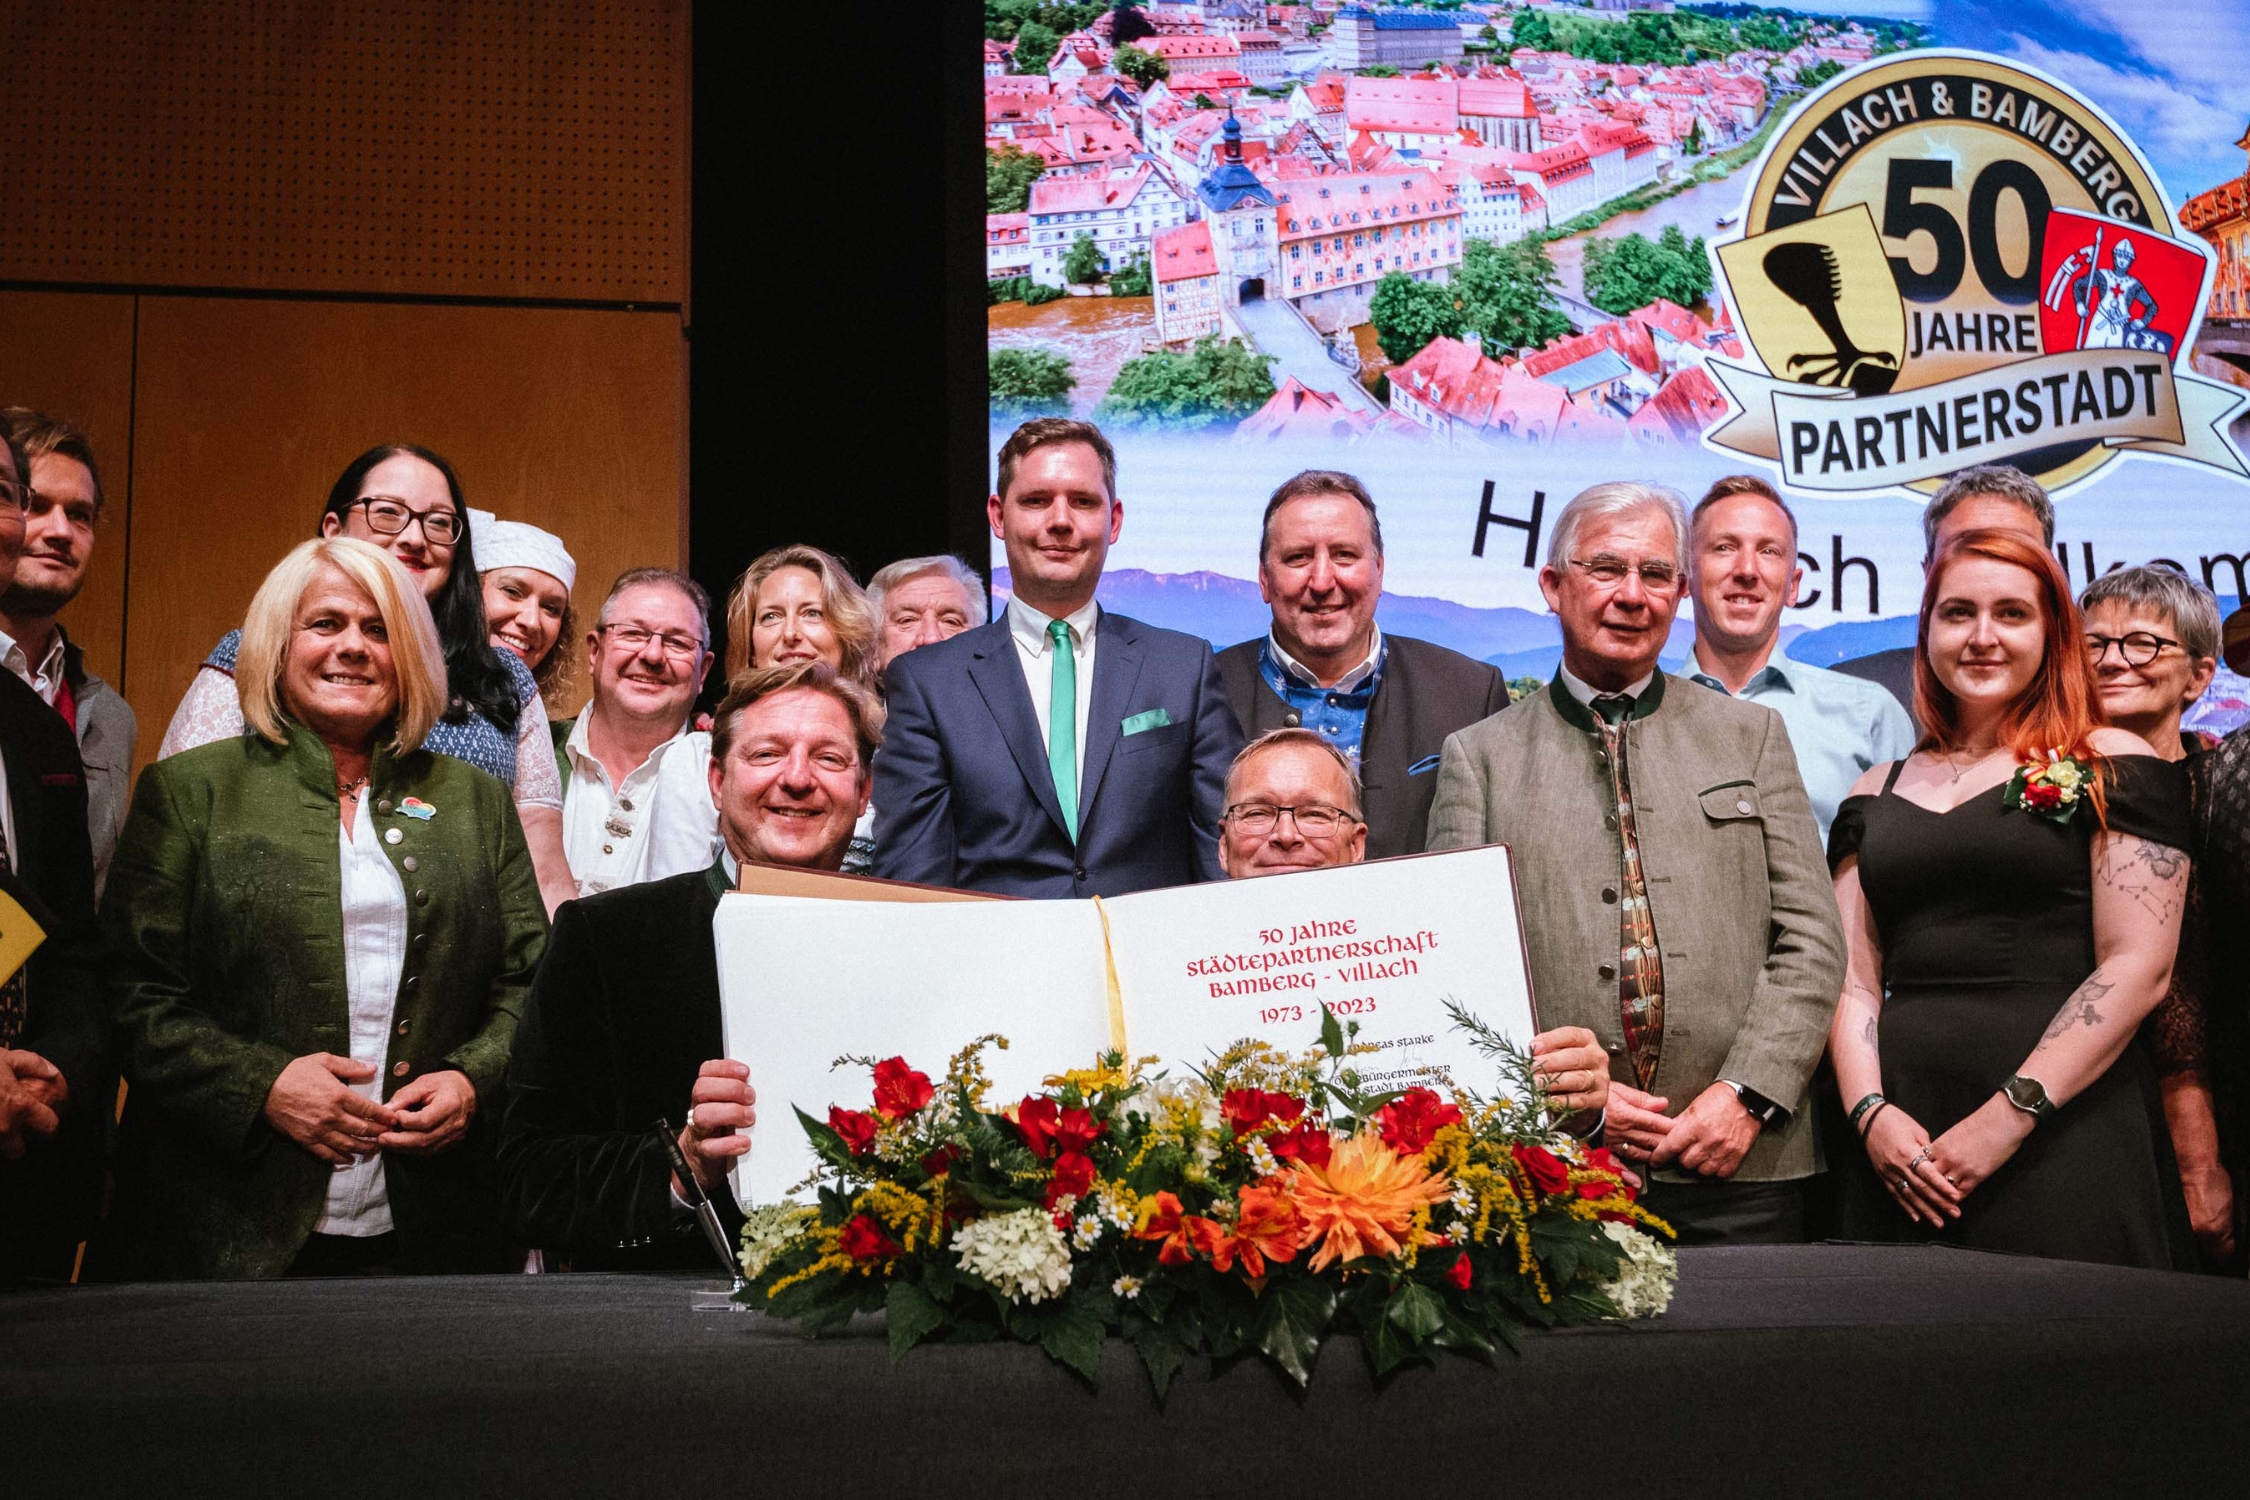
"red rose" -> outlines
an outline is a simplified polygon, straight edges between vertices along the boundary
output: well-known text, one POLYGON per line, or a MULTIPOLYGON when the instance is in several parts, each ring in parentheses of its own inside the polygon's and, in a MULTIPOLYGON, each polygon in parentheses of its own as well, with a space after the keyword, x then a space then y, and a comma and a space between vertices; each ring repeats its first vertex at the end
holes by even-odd
POLYGON ((926 1173, 932 1177, 947 1175, 952 1165, 964 1154, 959 1146, 948 1143, 926 1154, 921 1159, 921 1164, 926 1173))
POLYGON ((1060 1153, 1084 1152, 1106 1132, 1106 1125, 1095 1119, 1090 1110, 1080 1107, 1073 1107, 1060 1111, 1053 1133, 1056 1148, 1060 1153))
POLYGON ((1377 1112, 1375 1122, 1380 1138, 1397 1152, 1419 1156, 1440 1129, 1463 1121, 1459 1107, 1443 1102, 1433 1090, 1417 1086, 1377 1112))
POLYGON ((1568 1167, 1563 1161, 1542 1147, 1518 1145, 1512 1148, 1516 1164, 1528 1181, 1542 1194, 1562 1193, 1568 1186, 1568 1167))
POLYGON ((2022 804, 2028 809, 2039 812, 2053 811, 2062 805, 2062 797, 2060 789, 2046 782, 2031 782, 2024 785, 2021 795, 2022 804))
POLYGON ((872 1149, 878 1129, 878 1122, 871 1113, 860 1111, 848 1111, 831 1105, 829 1112, 828 1123, 854 1156, 866 1156, 872 1149))
POLYGON ((839 1240, 839 1248, 856 1261, 893 1257, 903 1254, 903 1248, 891 1238, 873 1217, 863 1213, 856 1216, 843 1227, 839 1240))
POLYGON ((1091 1189, 1095 1178, 1095 1168, 1090 1158, 1082 1153, 1067 1150, 1059 1156, 1055 1164, 1044 1199, 1044 1206, 1052 1208, 1059 1202, 1073 1202, 1091 1189))
POLYGON ((1268 1137, 1268 1147, 1278 1161, 1300 1161, 1311 1167, 1324 1170, 1329 1163, 1333 1142, 1329 1129, 1319 1122, 1308 1122, 1288 1131, 1276 1133, 1268 1137))
POLYGON ((895 1120, 920 1110, 931 1101, 934 1091, 928 1076, 907 1066, 902 1056, 879 1062, 873 1069, 875 1107, 886 1117, 895 1120))
POLYGON ((1053 1099, 1037 1096, 1028 1096, 1017 1105, 1003 1112, 1022 1137, 1025 1144, 1036 1157, 1052 1157, 1056 1152, 1055 1130, 1059 1120, 1059 1111, 1053 1099))
POLYGON ((1637 1189, 1634 1184, 1633 1176, 1607 1147, 1597 1147, 1586 1153, 1586 1161, 1590 1167, 1613 1176, 1617 1179, 1616 1191, 1630 1202, 1637 1199, 1637 1189))
POLYGON ((1463 1251, 1449 1270, 1446 1277, 1447 1281, 1456 1288, 1463 1291, 1468 1290, 1471 1284, 1473 1270, 1468 1252, 1463 1251))
POLYGON ((1284 1093, 1247 1088, 1227 1091, 1222 1100, 1222 1113, 1232 1133, 1239 1138, 1269 1120, 1292 1124, 1301 1118, 1306 1108, 1304 1101, 1284 1093))

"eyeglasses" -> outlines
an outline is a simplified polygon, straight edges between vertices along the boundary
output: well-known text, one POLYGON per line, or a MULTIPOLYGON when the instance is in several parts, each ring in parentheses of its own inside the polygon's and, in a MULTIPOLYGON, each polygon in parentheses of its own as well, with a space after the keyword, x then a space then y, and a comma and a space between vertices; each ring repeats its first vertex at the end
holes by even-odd
POLYGON ((1229 806, 1224 817, 1251 835, 1264 836, 1275 830, 1282 815, 1291 815, 1299 832, 1307 837, 1322 838, 1334 834, 1341 824, 1361 822, 1359 818, 1331 805, 1315 803, 1292 807, 1260 803, 1243 803, 1229 806))
POLYGON ((426 539, 434 545, 449 546, 458 540, 462 529, 461 519, 455 511, 434 509, 415 511, 402 501, 388 497, 364 497, 353 502, 351 508, 364 508, 369 529, 381 535, 392 536, 401 534, 413 523, 419 523, 426 539))
POLYGON ((658 641, 665 655, 677 659, 691 658, 705 649, 702 641, 680 635, 659 632, 636 626, 604 625, 598 628, 607 635, 612 644, 622 647, 630 654, 639 654, 653 641, 658 641))
POLYGON ((26 486, 15 479, 0 477, 0 503, 20 511, 26 509, 30 492, 26 486))
POLYGON ((2121 662, 2130 667, 2145 666, 2157 658, 2166 647, 2179 646, 2181 642, 2146 632, 2134 632, 2121 637, 2110 637, 2088 634, 2085 639, 2090 661, 2098 667, 2112 646, 2117 647, 2121 662))
POLYGON ((1643 586, 1652 593, 1670 592, 1679 581, 1680 571, 1670 564, 1652 561, 1634 565, 1615 558, 1601 557, 1590 560, 1573 558, 1566 560, 1572 565, 1584 569, 1590 579, 1604 587, 1615 587, 1623 583, 1628 574, 1637 573, 1643 586))

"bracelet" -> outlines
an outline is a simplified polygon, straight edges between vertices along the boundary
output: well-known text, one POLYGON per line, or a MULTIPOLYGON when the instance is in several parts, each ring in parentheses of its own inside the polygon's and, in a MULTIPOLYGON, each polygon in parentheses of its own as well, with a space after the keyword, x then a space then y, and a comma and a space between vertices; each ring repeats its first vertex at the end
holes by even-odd
POLYGON ((1872 1110, 1884 1101, 1884 1096, 1878 1091, 1871 1091, 1860 1099, 1850 1111, 1850 1123, 1856 1129, 1862 1120, 1872 1110))
POLYGON ((1884 1098, 1870 1113, 1859 1131, 1860 1139, 1864 1142, 1870 1132, 1874 1119, 1878 1117, 1884 1108, 1891 1107, 1891 1102, 1884 1098))

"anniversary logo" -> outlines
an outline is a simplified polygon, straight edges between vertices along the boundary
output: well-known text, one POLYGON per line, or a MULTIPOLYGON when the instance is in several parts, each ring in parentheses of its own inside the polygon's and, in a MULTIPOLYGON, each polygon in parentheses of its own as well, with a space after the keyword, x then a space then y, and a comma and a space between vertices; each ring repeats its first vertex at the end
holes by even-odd
POLYGON ((2223 431, 2245 395, 2188 373, 2187 362, 2213 266, 2207 245, 2179 231, 2159 181, 2139 152, 2091 102, 2053 79, 1979 53, 1923 50, 1853 70, 1807 100, 1767 151, 1747 197, 1740 235, 1715 253, 1744 340, 1763 368, 1714 356, 1706 366, 1731 400, 1730 417, 1706 434, 1707 444, 1776 462, 1793 489, 1837 493, 1933 487, 1942 475, 1973 463, 2009 461, 2061 489, 2130 451, 2250 474, 2223 431))

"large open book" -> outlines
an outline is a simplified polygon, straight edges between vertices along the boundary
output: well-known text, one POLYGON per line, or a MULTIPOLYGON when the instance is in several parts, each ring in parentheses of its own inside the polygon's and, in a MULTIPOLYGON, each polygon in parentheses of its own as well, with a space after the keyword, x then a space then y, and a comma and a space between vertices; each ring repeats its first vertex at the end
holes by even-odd
POLYGON ((1537 1030, 1509 851, 1495 846, 1232 882, 1186 886, 1097 901, 988 900, 841 877, 796 876, 779 884, 746 876, 763 891, 723 897, 715 925, 728 1054, 751 1067, 761 1124, 734 1187, 742 1203, 779 1201, 815 1163, 790 1107, 824 1120, 830 1104, 867 1107, 866 1070, 830 1065, 845 1055, 904 1058, 937 1080, 951 1055, 982 1033, 1004 1034, 1010 1048, 986 1054, 994 1107, 1112 1048, 1187 1071, 1242 1038, 1257 1037, 1294 1052, 1315 1045, 1323 1006, 1360 1026, 1359 1041, 1378 1047, 1359 1066, 1373 1087, 1399 1088, 1446 1071, 1481 1086, 1494 1071, 1449 1024, 1443 1002, 1454 999, 1521 1044, 1537 1030))

